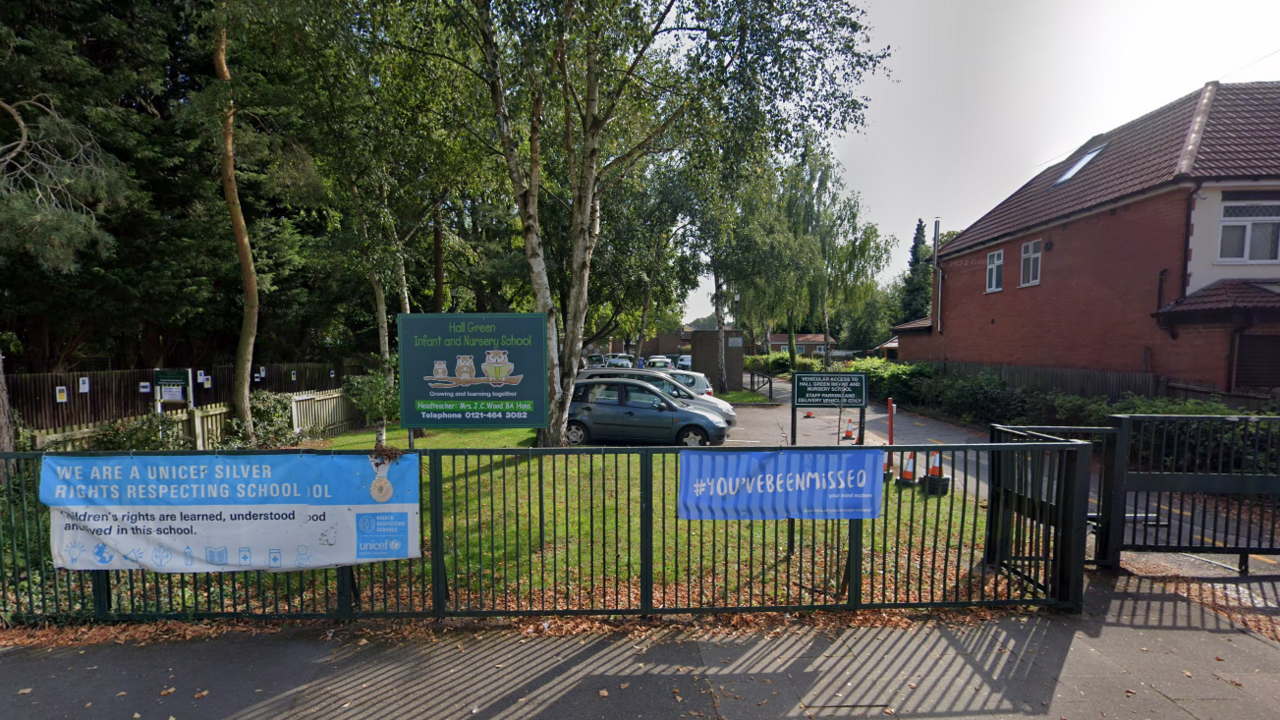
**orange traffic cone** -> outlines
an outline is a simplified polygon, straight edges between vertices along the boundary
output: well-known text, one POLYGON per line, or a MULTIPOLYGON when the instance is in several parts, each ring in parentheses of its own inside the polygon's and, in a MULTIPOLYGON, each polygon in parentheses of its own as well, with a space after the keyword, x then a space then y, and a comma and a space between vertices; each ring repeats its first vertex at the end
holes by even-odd
POLYGON ((941 462, 941 452, 930 452, 929 455, 928 476, 941 477, 942 473, 941 462))
POLYGON ((813 418, 815 417, 814 412, 811 410, 807 410, 804 416, 806 419, 813 418))
POLYGON ((844 439, 854 439, 852 421, 851 419, 847 421, 846 428, 844 432, 844 439))
POLYGON ((900 476, 905 480, 913 481, 915 477, 915 453, 908 453, 904 459, 900 476))
POLYGON ((950 476, 943 475, 940 452, 930 452, 929 458, 928 475, 924 484, 924 489, 927 494, 942 496, 948 494, 951 488, 952 480, 950 476))

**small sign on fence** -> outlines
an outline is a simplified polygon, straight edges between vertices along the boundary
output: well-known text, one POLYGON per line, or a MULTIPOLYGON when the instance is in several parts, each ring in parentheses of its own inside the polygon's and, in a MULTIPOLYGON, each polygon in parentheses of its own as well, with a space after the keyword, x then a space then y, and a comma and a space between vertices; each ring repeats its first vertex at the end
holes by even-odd
POLYGON ((211 389, 213 384, 211 375, 206 375, 203 379, 203 387, 207 389, 211 389))
POLYGON ((204 370, 198 370, 196 373, 196 377, 197 381, 203 383, 206 374, 204 370))
POLYGON ((683 450, 680 454, 680 478, 678 498, 678 518, 689 520, 844 519, 873 519, 880 516, 883 481, 884 452, 880 449, 784 450, 764 452, 683 450))
POLYGON ((150 394, 152 390, 151 389, 151 382, 139 382, 139 394, 150 394))
POLYGON ((57 403, 68 403, 68 394, 67 387, 63 386, 57 386, 55 389, 55 397, 57 403))
POLYGON ((548 425, 547 320, 545 313, 522 314, 403 314, 398 316, 401 422, 402 427, 503 427, 544 428, 548 425))
POLYGON ((85 394, 89 393, 90 387, 90 379, 87 377, 81 377, 78 382, 79 390, 80 394, 85 394))
POLYGON ((47 456, 41 465, 40 500, 51 509, 50 540, 55 567, 72 570, 147 570, 170 573, 267 570, 286 571, 420 557, 419 458, 409 453, 393 461, 376 455, 301 455, 65 456, 47 456))

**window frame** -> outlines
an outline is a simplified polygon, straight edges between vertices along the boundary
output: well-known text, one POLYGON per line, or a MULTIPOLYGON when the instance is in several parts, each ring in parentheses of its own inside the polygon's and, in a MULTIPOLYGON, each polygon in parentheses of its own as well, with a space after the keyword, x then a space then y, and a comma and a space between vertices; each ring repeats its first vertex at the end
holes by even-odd
POLYGON ((1001 249, 987 253, 986 278, 986 288, 985 293, 990 293, 1001 292, 1003 288, 1004 249, 1001 249), (996 270, 998 275, 998 283, 994 285, 992 283, 993 270, 996 270))
POLYGON ((1020 288, 1037 286, 1041 284, 1042 272, 1043 239, 1037 239, 1023 243, 1020 255, 1020 288), (1028 261, 1032 261, 1035 269, 1035 278, 1031 281, 1027 280, 1028 261), (1029 251, 1034 245, 1036 249, 1033 251, 1029 251))
POLYGON ((1223 265, 1273 265, 1280 264, 1280 248, 1277 249, 1277 257, 1273 259, 1250 259, 1251 251, 1254 237, 1253 232, 1255 224, 1280 224, 1280 214, 1255 217, 1227 218, 1226 214, 1229 207, 1280 205, 1276 200, 1252 200, 1250 201, 1223 201, 1220 215, 1216 242, 1218 251, 1214 264, 1223 265), (1227 227, 1243 227, 1245 232, 1241 257, 1224 257, 1222 253, 1223 249, 1223 233, 1227 227))

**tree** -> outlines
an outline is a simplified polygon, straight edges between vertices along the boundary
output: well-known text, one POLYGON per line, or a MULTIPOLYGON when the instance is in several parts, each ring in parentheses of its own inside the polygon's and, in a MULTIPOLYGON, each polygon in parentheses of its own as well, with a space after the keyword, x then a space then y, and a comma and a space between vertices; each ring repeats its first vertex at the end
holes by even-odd
POLYGON ((931 307, 932 281, 931 250, 926 241, 925 226, 922 219, 918 219, 913 239, 907 272, 904 281, 902 311, 904 321, 919 319, 929 316, 931 307))
POLYGON ((256 339, 259 307, 258 284, 247 226, 240 202, 235 167, 235 104, 227 58, 228 31, 225 2, 217 20, 214 48, 214 62, 217 76, 226 86, 225 106, 222 112, 222 144, 220 171, 225 200, 232 226, 234 241, 239 263, 243 288, 243 314, 239 340, 236 353, 232 402, 237 417, 243 425, 246 439, 251 445, 254 441, 253 419, 250 403, 250 384, 252 371, 254 343, 256 339))
POLYGON ((462 68, 486 89, 492 112, 484 130, 467 134, 492 148, 504 158, 523 234, 535 310, 548 315, 550 425, 542 437, 543 445, 563 445, 569 403, 583 342, 593 253, 599 240, 602 194, 629 172, 644 155, 672 151, 682 129, 699 126, 703 117, 716 113, 745 119, 784 135, 811 123, 843 128, 861 121, 862 101, 855 89, 864 72, 875 69, 887 54, 864 52, 867 37, 859 9, 807 0, 765 1, 708 5, 692 0, 670 0, 646 5, 473 0, 437 15, 426 9, 414 16, 414 32, 404 43, 425 59, 462 68), (557 307, 549 277, 541 201, 544 190, 568 211, 570 288, 564 313, 557 307), (471 51, 441 45, 440 27, 459 28, 471 51), (544 189, 544 168, 554 183, 544 189))

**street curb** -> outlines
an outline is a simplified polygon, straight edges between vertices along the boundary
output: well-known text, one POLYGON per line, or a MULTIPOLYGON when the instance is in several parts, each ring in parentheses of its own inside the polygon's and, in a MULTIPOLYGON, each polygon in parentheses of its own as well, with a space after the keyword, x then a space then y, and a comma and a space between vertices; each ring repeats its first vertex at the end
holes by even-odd
POLYGON ((772 402, 770 403, 755 403, 731 404, 735 411, 744 408, 774 408, 782 406, 782 403, 776 402, 772 402))

